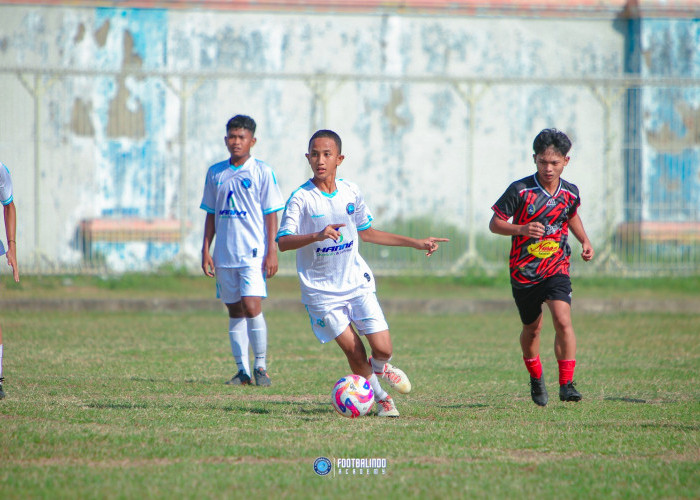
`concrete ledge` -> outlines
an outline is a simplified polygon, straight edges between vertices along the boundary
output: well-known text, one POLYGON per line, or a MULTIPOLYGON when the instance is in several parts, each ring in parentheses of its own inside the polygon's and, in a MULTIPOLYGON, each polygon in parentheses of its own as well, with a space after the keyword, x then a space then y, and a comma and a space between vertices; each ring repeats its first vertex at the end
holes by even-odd
MULTIPOLYGON (((122 311, 149 311, 153 312, 172 311, 224 311, 224 305, 216 299, 206 300, 197 300, 161 298, 146 299, 16 299, 0 300, 0 312, 11 311, 66 311, 70 312, 91 311, 117 312, 122 311)), ((435 299, 384 299, 380 298, 380 302, 386 314, 416 313, 429 315, 452 314, 470 314, 486 312, 502 312, 515 315, 516 309, 512 299, 493 300, 435 299)), ((606 314, 624 312, 640 312, 700 314, 700 299, 656 300, 613 299, 573 299, 573 312, 601 313, 606 314)), ((264 301, 264 310, 275 310, 304 313, 304 307, 298 299, 281 299, 269 298, 264 301)))

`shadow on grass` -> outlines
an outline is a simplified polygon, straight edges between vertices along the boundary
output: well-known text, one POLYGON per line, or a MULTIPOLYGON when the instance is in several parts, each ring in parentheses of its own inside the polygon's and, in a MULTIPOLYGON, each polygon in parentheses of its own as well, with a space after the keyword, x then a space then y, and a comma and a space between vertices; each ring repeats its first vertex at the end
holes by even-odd
POLYGON ((457 409, 480 408, 486 408, 492 406, 487 404, 479 403, 472 403, 468 404, 462 404, 440 405, 434 405, 437 407, 443 409, 457 409))
POLYGON ((615 401, 633 403, 647 403, 647 400, 643 399, 634 398, 626 397, 605 397, 604 399, 607 401, 615 401))

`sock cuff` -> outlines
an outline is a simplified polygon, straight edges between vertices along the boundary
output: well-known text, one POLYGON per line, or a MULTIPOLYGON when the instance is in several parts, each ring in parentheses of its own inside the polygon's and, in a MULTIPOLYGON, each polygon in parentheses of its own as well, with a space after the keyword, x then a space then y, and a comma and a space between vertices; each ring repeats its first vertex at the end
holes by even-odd
POLYGON ((386 364, 391 358, 384 360, 376 359, 373 357, 370 358, 370 363, 372 367, 373 372, 377 374, 381 374, 384 372, 384 368, 386 364))
POLYGON ((245 323, 246 318, 233 318, 229 317, 229 330, 233 330, 236 326, 238 326, 243 323, 245 323))

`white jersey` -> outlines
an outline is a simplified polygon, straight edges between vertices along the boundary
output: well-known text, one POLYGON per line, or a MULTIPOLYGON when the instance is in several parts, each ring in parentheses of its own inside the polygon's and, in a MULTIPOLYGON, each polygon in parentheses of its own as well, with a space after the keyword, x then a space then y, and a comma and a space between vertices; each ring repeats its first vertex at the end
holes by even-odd
POLYGON ((215 267, 244 267, 262 265, 262 260, 266 252, 265 215, 282 210, 284 206, 284 202, 271 167, 262 161, 251 156, 241 167, 234 167, 226 160, 211 166, 207 172, 203 196, 200 208, 215 216, 216 240, 213 256, 215 267))
POLYGON ((348 300, 357 296, 375 291, 375 283, 371 270, 359 253, 358 232, 370 228, 373 218, 357 186, 350 182, 337 178, 335 192, 331 194, 321 191, 309 180, 293 193, 287 203, 277 238, 287 235, 299 235, 317 233, 330 224, 346 224, 339 229, 341 236, 338 241, 328 239, 310 244, 296 250, 296 261, 302 296, 302 304, 315 305, 348 300))
POLYGON ((10 204, 13 200, 13 189, 12 182, 9 170, 5 165, 0 162, 0 201, 3 206, 10 204))

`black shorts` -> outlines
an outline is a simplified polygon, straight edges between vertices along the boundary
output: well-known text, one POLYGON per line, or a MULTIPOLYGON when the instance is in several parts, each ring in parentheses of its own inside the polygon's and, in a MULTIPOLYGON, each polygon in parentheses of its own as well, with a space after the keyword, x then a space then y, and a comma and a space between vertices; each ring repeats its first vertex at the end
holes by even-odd
POLYGON ((535 285, 527 288, 513 288, 512 290, 514 299, 519 312, 522 323, 526 325, 533 323, 539 317, 542 312, 542 304, 548 300, 560 300, 571 304, 571 296, 572 290, 570 276, 559 274, 550 277, 535 285))

